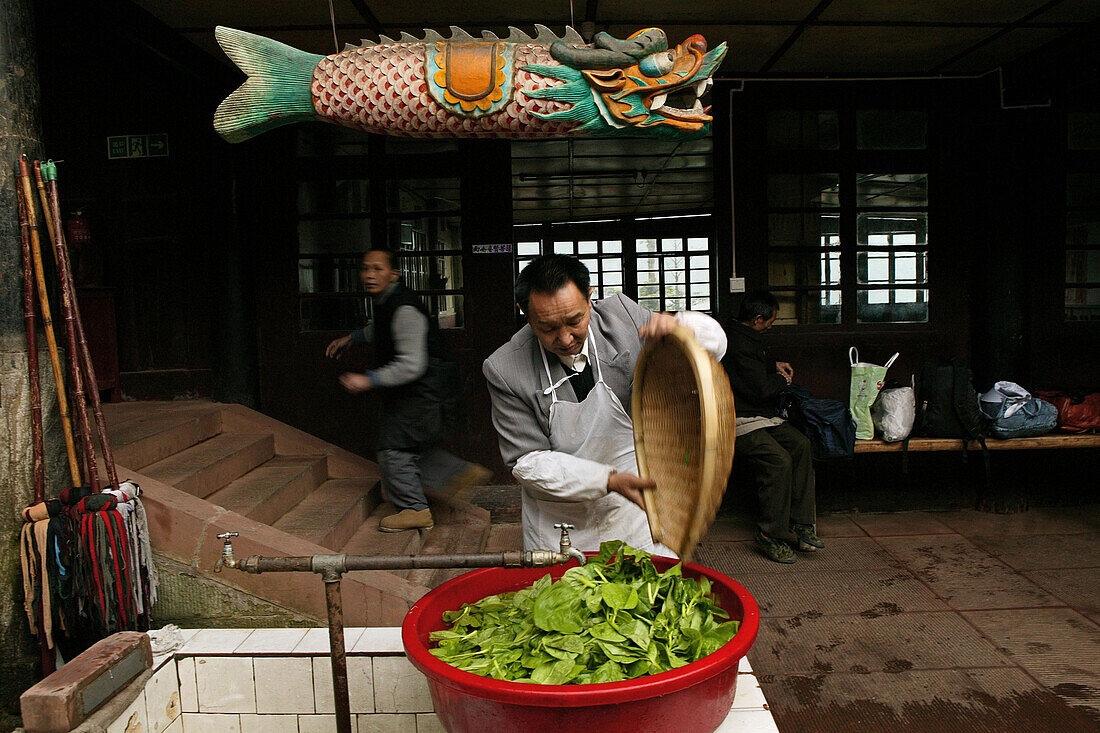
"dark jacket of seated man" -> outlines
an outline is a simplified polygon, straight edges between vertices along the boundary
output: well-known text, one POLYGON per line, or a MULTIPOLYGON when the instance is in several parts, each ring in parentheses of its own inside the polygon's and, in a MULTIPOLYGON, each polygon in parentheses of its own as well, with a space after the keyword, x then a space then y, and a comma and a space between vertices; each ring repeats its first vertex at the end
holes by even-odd
POLYGON ((788 384, 787 380, 778 370, 776 361, 768 357, 763 341, 762 333, 732 319, 727 326, 728 349, 723 360, 735 398, 736 413, 738 417, 777 417, 780 394, 788 384))
POLYGON ((763 336, 774 324, 779 304, 771 293, 760 291, 746 294, 737 317, 727 325, 728 347, 723 363, 731 382, 737 418, 736 459, 751 466, 760 507, 757 541, 766 556, 778 562, 794 562, 795 558, 788 544, 802 551, 813 551, 824 546, 815 535, 815 480, 810 442, 804 435, 778 416, 779 396, 794 376, 791 364, 775 361, 766 353, 763 336))

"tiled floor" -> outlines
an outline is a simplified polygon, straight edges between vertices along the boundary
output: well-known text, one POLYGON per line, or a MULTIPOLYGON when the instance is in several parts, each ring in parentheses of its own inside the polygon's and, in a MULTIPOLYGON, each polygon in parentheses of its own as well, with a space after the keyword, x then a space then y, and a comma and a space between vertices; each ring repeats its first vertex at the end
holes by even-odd
POLYGON ((748 516, 722 515, 696 552, 696 561, 728 574, 751 590, 762 611, 761 631, 749 656, 782 733, 809 731, 1046 731, 1100 731, 1100 505, 1066 508, 1037 508, 1012 516, 967 511, 827 514, 819 517, 819 533, 828 545, 823 553, 800 555, 795 565, 778 565, 763 558, 751 543, 752 521, 748 516))

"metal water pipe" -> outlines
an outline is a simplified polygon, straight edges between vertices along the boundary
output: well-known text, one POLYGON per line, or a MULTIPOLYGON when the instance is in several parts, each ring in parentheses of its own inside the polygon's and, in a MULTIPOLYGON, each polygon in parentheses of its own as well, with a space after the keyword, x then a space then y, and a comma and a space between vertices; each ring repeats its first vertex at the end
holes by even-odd
POLYGON ((340 554, 282 557, 249 556, 239 560, 235 558, 231 539, 240 533, 230 531, 216 536, 223 541, 223 551, 214 569, 215 573, 226 567, 257 575, 266 572, 311 572, 320 574, 325 585, 337 733, 352 733, 340 582, 344 573, 365 570, 396 570, 434 568, 539 568, 565 563, 575 559, 582 565, 586 562, 585 555, 572 546, 568 530, 575 528, 570 524, 554 524, 561 532, 559 551, 541 550, 515 551, 496 553, 405 556, 369 556, 340 554))

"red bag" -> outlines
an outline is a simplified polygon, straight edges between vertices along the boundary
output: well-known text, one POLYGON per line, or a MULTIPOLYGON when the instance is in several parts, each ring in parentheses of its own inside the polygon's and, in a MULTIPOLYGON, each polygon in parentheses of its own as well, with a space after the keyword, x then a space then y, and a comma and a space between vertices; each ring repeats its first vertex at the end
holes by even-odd
POLYGON ((1093 393, 1076 402, 1068 395, 1062 392, 1054 391, 1037 391, 1035 395, 1053 404, 1058 408, 1059 420, 1059 426, 1066 431, 1078 433, 1100 430, 1100 393, 1093 393))

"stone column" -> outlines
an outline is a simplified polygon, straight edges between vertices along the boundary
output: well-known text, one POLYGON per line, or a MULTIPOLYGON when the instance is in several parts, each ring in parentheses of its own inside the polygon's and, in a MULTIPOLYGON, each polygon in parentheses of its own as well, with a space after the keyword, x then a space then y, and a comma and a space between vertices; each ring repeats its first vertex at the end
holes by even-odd
MULTIPOLYGON (((5 723, 18 722, 18 696, 38 679, 38 647, 29 632, 23 610, 23 594, 17 541, 22 523, 18 511, 33 499, 31 428, 29 386, 23 312, 22 256, 18 217, 16 162, 21 153, 41 158, 41 129, 39 115, 39 90, 32 0, 0 0, 0 213, 0 729, 6 729, 5 723)), ((56 394, 45 349, 39 356, 46 444, 47 492, 55 494, 67 475, 56 408, 56 394)), ((39 335, 39 344, 45 345, 45 338, 39 335)))

